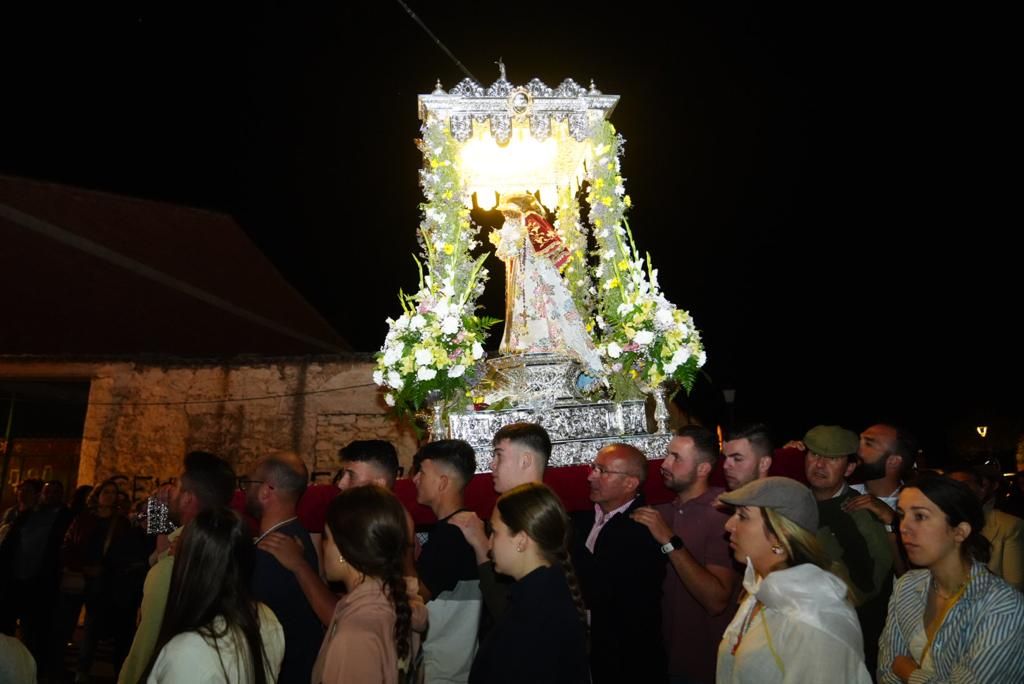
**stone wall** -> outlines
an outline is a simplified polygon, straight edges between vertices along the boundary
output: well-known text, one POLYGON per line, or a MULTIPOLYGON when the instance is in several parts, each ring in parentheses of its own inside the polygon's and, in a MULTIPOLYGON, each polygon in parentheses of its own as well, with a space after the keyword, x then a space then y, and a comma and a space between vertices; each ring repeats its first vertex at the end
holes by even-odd
POLYGON ((91 388, 82 441, 78 483, 94 483, 114 475, 165 480, 180 473, 182 457, 188 450, 201 449, 215 452, 232 462, 239 474, 248 472, 253 462, 266 452, 290 448, 303 456, 312 472, 336 470, 338 448, 353 439, 381 438, 393 441, 407 470, 417 446, 413 433, 390 417, 371 379, 372 363, 368 360, 319 357, 315 359, 282 359, 226 364, 155 364, 132 362, 97 363, 23 362, 0 360, 0 377, 90 378, 91 388))

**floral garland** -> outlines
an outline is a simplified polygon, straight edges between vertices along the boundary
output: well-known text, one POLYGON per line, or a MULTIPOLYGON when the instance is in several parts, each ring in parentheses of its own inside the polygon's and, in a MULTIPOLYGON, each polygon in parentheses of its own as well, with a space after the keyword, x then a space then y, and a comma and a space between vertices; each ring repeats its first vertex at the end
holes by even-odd
POLYGON ((476 315, 477 300, 489 275, 483 264, 486 254, 474 259, 470 252, 480 245, 477 239, 479 228, 471 224, 465 189, 459 177, 456 165, 457 144, 441 121, 433 120, 424 125, 418 146, 425 157, 419 179, 427 201, 421 205, 423 217, 417 234, 422 256, 415 258, 420 273, 418 291, 412 295, 398 292, 403 312, 397 319, 387 319, 389 330, 377 359, 373 380, 386 390, 384 401, 400 413, 413 414, 430 398, 440 398, 451 411, 463 408, 470 402, 469 391, 481 376, 480 362, 484 355, 483 342, 496 319, 476 315))
POLYGON ((608 383, 614 399, 639 398, 656 386, 672 379, 690 390, 698 370, 705 364, 706 356, 699 333, 690 315, 667 300, 659 288, 656 270, 651 268, 649 253, 643 260, 639 256, 624 214, 631 205, 620 174, 623 141, 610 122, 604 121, 595 131, 595 162, 591 170, 588 198, 590 217, 597 245, 598 263, 594 270, 597 295, 596 313, 593 320, 597 330, 596 342, 605 361, 608 383))
POLYGON ((567 248, 571 256, 564 268, 563 274, 578 311, 584 314, 593 310, 594 303, 593 282, 587 260, 587 237, 586 226, 580 221, 580 208, 576 189, 571 185, 559 189, 558 204, 554 226, 567 248))

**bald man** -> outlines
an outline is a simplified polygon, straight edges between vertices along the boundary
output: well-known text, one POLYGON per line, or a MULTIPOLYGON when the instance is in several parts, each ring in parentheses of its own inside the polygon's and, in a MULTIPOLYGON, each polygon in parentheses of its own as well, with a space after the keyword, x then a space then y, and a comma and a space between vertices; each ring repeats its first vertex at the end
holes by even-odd
POLYGON ((260 460, 252 480, 245 480, 248 512, 260 521, 251 585, 252 596, 267 605, 276 615, 283 628, 285 640, 285 654, 278 681, 282 684, 309 682, 324 633, 324 628, 315 603, 308 600, 301 581, 314 581, 323 587, 325 600, 332 601, 329 591, 320 581, 316 551, 308 533, 298 520, 296 508, 309 480, 308 470, 303 460, 293 452, 277 452, 260 460), (296 540, 302 545, 300 564, 304 566, 302 573, 284 565, 262 543, 275 533, 296 540))
POLYGON ((600 450, 591 466, 588 481, 593 510, 574 514, 575 540, 573 559, 591 617, 591 668, 594 684, 633 682, 665 682, 667 667, 661 630, 661 591, 666 565, 666 556, 645 526, 631 518, 632 512, 643 505, 642 487, 646 479, 647 459, 638 449, 626 444, 612 444, 600 450))

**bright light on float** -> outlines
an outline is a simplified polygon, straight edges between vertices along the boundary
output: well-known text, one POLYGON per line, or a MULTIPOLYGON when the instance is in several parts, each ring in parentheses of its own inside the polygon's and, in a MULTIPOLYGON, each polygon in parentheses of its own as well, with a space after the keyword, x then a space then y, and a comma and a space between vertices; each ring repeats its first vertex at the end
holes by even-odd
POLYGON ((550 136, 543 140, 537 140, 530 131, 526 121, 513 124, 509 141, 503 146, 492 135, 487 124, 474 123, 472 136, 462 147, 459 159, 460 175, 466 180, 468 192, 476 194, 477 206, 483 209, 493 208, 492 198, 496 188, 502 195, 540 192, 542 202, 549 207, 557 207, 559 188, 578 187, 585 172, 584 161, 591 153, 590 141, 579 142, 570 135, 565 121, 552 124, 550 136))
POLYGON ((475 194, 477 206, 482 210, 489 211, 495 208, 498 202, 498 192, 492 188, 478 187, 471 191, 475 194))

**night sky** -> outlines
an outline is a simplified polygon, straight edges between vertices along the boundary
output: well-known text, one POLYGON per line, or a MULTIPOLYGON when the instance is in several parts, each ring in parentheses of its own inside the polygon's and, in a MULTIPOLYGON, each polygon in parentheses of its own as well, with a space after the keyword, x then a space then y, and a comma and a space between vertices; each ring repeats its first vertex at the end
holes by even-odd
MULTIPOLYGON (((627 140, 624 170, 637 246, 651 253, 668 297, 694 315, 708 347, 707 375, 694 398, 694 410, 730 417, 714 398, 721 389, 736 389, 735 418, 768 418, 788 438, 818 423, 837 422, 858 430, 879 417, 909 423, 934 454, 983 448, 1011 449, 1023 426, 1018 335, 1018 255, 983 196, 996 194, 970 159, 971 144, 991 139, 991 132, 962 116, 977 84, 962 70, 961 47, 906 10, 732 3, 608 5, 487 3, 419 1, 408 4, 484 85, 497 79, 496 59, 503 58, 511 81, 524 84, 535 75, 554 87, 567 76, 622 96, 612 120, 627 140), (978 424, 993 426, 989 446, 971 435, 978 424)), ((451 89, 464 75, 395 2, 298 9, 297 3, 240 3, 229 8, 192 10, 170 3, 89 4, 73 14, 43 6, 28 17, 3 8, 0 172, 231 213, 283 274, 355 349, 373 351, 384 340, 386 316, 397 314, 397 289, 414 287, 418 189, 416 94, 432 91, 436 78, 451 89)), ((500 316, 501 264, 494 259, 486 312, 500 316)), ((475 213, 477 221, 494 226, 497 215, 475 213)))

